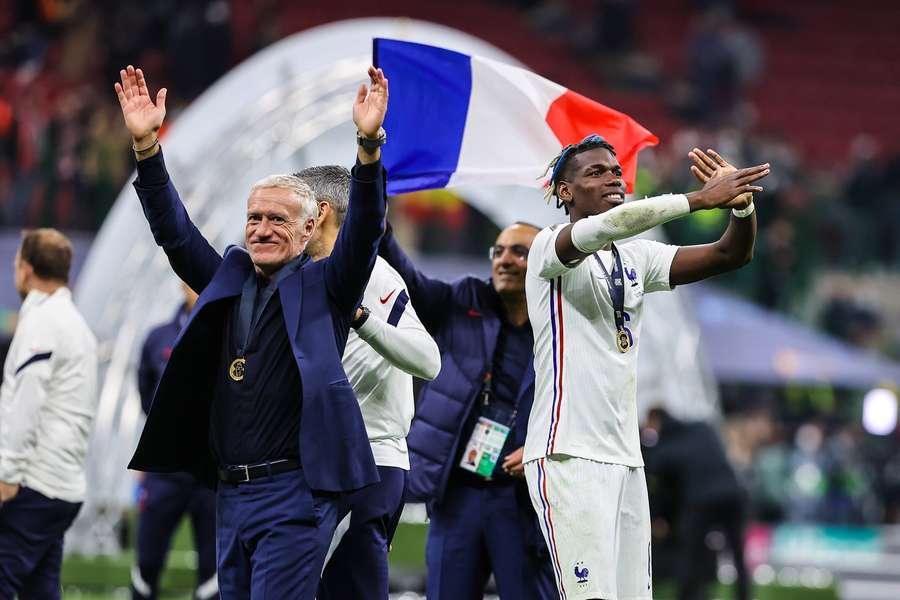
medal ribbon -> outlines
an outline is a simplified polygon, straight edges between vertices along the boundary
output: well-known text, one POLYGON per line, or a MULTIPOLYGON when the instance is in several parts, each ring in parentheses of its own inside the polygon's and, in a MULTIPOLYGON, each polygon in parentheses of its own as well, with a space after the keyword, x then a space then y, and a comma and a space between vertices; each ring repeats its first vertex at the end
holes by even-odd
POLYGON ((603 272, 606 279, 609 293, 613 306, 614 316, 617 332, 625 332, 624 309, 624 302, 625 288, 623 278, 623 272, 621 260, 619 253, 615 245, 611 243, 611 249, 614 259, 613 271, 611 276, 599 257, 598 253, 594 253, 593 256, 603 272))
POLYGON ((246 351, 250 335, 257 324, 268 302, 277 289, 279 282, 289 275, 299 269, 309 256, 304 253, 283 266, 275 274, 261 291, 257 295, 257 275, 255 270, 250 273, 244 283, 240 299, 236 337, 240 344, 235 354, 239 357, 243 357, 246 351))

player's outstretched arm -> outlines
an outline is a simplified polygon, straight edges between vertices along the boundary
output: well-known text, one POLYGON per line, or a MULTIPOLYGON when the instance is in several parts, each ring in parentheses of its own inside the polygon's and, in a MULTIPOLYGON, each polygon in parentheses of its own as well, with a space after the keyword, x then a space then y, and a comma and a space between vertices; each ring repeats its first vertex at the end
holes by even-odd
POLYGON ((731 207, 742 194, 763 191, 753 183, 769 174, 769 164, 764 164, 727 173, 709 179, 701 190, 683 195, 665 195, 626 203, 600 214, 587 217, 564 227, 556 239, 555 248, 561 263, 572 266, 614 241, 634 236, 659 225, 698 210, 731 207))
MULTIPOLYGON (((670 271, 670 283, 674 286, 702 280, 712 276, 740 268, 752 259, 757 229, 756 215, 752 208, 752 192, 745 192, 726 204, 724 208, 734 208, 728 227, 720 239, 713 243, 679 248, 673 260, 670 271)), ((706 186, 716 179, 735 174, 738 170, 713 150, 702 151, 696 148, 689 153, 694 164, 691 168, 692 173, 706 186)))
POLYGON ((158 132, 165 118, 166 88, 160 89, 153 102, 142 70, 130 65, 119 72, 121 81, 114 84, 126 127, 132 137, 134 153, 137 160, 137 179, 133 182, 157 245, 164 249, 173 269, 179 277, 198 293, 202 292, 211 280, 222 259, 192 223, 167 172, 159 144, 158 132))

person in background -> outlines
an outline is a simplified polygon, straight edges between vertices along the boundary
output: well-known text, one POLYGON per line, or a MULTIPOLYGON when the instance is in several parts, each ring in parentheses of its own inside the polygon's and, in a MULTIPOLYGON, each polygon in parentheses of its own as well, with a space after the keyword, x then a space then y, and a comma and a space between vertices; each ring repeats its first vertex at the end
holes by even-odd
POLYGON ((709 423, 702 421, 690 422, 680 421, 661 408, 650 409, 645 422, 645 427, 656 432, 656 442, 651 451, 645 453, 646 471, 667 490, 678 490, 678 521, 674 531, 678 540, 680 564, 676 570, 678 586, 678 599, 683 600, 696 600, 707 598, 702 556, 705 551, 707 535, 716 528, 721 529, 732 554, 736 575, 736 599, 744 600, 750 599, 750 581, 744 556, 744 533, 746 514, 746 495, 726 454, 724 446, 717 432, 709 423))
MULTIPOLYGON (((210 600, 218 597, 218 584, 216 576, 215 535, 215 493, 199 483, 188 473, 148 473, 143 475, 138 505, 139 512, 137 529, 136 562, 131 573, 132 600, 156 600, 159 594, 159 583, 172 537, 185 514, 190 515, 197 560, 198 583, 194 596, 196 600, 210 600)), ((138 374, 138 385, 143 412, 149 414, 154 392, 171 353, 175 340, 185 324, 198 296, 186 284, 181 284, 184 300, 171 321, 155 327, 148 335, 142 348, 138 374)))
MULTIPOLYGON (((429 381, 436 377, 441 366, 438 347, 419 320, 400 275, 378 256, 354 319, 342 360, 347 376, 359 402, 373 454, 380 476, 380 482, 346 496, 338 512, 339 523, 331 545, 332 553, 327 561, 318 593, 317 600, 387 600, 389 591, 388 570, 388 550, 403 508, 403 495, 410 464, 406 441, 414 411, 412 375, 429 381)), ((347 212, 351 175, 346 168, 332 165, 307 168, 295 175, 310 186, 318 203, 319 219, 306 251, 314 261, 330 256, 347 212)))
POLYGON ((97 340, 73 303, 68 284, 73 251, 70 241, 54 228, 25 231, 14 261, 15 286, 23 300, 18 325, 5 361, 0 401, 0 600, 29 599, 53 600, 60 598, 60 578, 64 535, 78 513, 86 494, 85 457, 98 403, 97 384, 97 340))
POLYGON ((411 468, 406 501, 427 502, 430 519, 426 549, 427 597, 431 600, 482 600, 487 580, 493 572, 501 600, 557 599, 549 557, 540 536, 523 477, 522 452, 534 390, 533 339, 525 302, 524 279, 529 250, 538 229, 533 225, 518 222, 504 229, 489 250, 492 278, 465 277, 452 283, 431 279, 418 271, 397 243, 389 226, 378 253, 400 273, 427 330, 435 339, 441 352, 442 372, 423 387, 408 438, 411 468))

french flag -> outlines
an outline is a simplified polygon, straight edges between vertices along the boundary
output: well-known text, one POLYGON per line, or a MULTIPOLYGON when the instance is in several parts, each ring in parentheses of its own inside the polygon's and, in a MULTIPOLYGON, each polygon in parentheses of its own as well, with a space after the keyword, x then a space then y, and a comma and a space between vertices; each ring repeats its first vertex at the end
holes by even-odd
POLYGON ((546 184, 545 168, 565 145, 578 142, 589 134, 598 133, 614 146, 630 192, 636 175, 638 153, 643 147, 658 144, 658 138, 628 116, 589 99, 524 69, 489 59, 426 45, 377 37, 374 41, 374 61, 390 80, 390 100, 385 122, 389 143, 383 148, 383 162, 389 174, 387 192, 391 194, 469 184, 513 184, 540 188, 546 184))

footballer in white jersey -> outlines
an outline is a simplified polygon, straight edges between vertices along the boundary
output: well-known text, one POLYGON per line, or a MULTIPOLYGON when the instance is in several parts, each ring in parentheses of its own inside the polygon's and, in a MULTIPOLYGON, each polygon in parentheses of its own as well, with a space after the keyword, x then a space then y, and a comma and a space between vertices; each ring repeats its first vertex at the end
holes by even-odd
POLYGON ((526 288, 529 317, 534 331, 536 387, 524 453, 529 491, 550 551, 561 599, 568 600, 591 599, 639 599, 652 597, 649 508, 638 434, 636 365, 640 345, 644 296, 740 267, 752 257, 756 226, 751 193, 762 189, 751 184, 768 173, 768 164, 738 171, 713 152, 692 151, 695 175, 706 184, 702 190, 685 195, 669 195, 625 203, 625 188, 615 151, 603 138, 595 135, 565 149, 552 164, 550 191, 570 216, 571 222, 546 228, 536 236, 529 255, 526 288), (617 242, 697 209, 734 208, 734 215, 724 235, 717 242, 703 246, 679 247, 646 240, 617 242))
MULTIPOLYGON (((411 303, 403 279, 384 259, 377 256, 351 326, 342 359, 344 369, 359 403, 371 449, 379 472, 380 482, 343 496, 338 506, 338 524, 326 557, 317 597, 323 600, 338 598, 388 598, 389 589, 387 552, 401 514, 409 462, 406 439, 414 413, 413 376, 431 380, 439 373, 441 364, 439 349, 420 321, 411 303)), ((295 174, 313 190, 319 211, 315 230, 306 251, 315 261, 330 255, 349 205, 351 173, 343 166, 330 165, 310 167, 295 174)))

